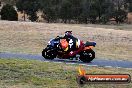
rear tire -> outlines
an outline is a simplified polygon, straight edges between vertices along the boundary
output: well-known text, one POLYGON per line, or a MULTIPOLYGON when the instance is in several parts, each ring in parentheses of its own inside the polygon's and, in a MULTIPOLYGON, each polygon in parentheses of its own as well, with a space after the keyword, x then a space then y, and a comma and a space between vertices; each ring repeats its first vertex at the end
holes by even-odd
POLYGON ((43 48, 42 55, 45 59, 53 60, 56 56, 56 51, 52 48, 48 49, 50 48, 45 48, 44 50, 43 48))
POLYGON ((80 60, 87 63, 92 61, 95 57, 95 52, 91 49, 83 51, 80 53, 80 60))

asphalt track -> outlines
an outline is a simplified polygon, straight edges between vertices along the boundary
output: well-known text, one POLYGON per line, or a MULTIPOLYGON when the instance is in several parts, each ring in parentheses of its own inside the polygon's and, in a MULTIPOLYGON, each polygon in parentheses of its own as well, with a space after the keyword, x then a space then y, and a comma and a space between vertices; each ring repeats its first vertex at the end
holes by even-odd
POLYGON ((95 58, 92 62, 88 63, 83 63, 82 61, 70 60, 59 59, 55 58, 54 60, 47 60, 45 59, 40 55, 24 54, 14 53, 0 52, 0 58, 4 58, 13 59, 14 58, 23 59, 38 60, 44 61, 47 62, 61 63, 72 64, 77 64, 89 66, 94 66, 105 67, 109 67, 124 68, 132 68, 132 61, 123 61, 119 60, 121 61, 115 60, 105 60, 97 58, 95 58))

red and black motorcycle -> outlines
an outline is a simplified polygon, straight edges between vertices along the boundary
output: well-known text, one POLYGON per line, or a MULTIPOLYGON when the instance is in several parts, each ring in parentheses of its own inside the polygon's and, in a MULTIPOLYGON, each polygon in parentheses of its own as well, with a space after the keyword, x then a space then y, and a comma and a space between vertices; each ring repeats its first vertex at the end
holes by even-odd
POLYGON ((70 51, 67 52, 63 50, 60 44, 61 39, 65 39, 61 37, 56 37, 58 38, 55 38, 49 41, 47 46, 44 50, 43 48, 42 55, 45 59, 53 60, 55 58, 65 59, 70 58, 68 59, 72 58, 76 58, 76 56, 79 56, 79 59, 84 62, 88 62, 92 61, 95 57, 95 53, 92 49, 94 46, 95 48, 96 43, 94 42, 90 42, 88 41, 84 44, 83 45, 84 47, 77 53, 75 53, 77 54, 71 57, 68 55, 70 51), (66 56, 68 57, 65 57, 66 56))

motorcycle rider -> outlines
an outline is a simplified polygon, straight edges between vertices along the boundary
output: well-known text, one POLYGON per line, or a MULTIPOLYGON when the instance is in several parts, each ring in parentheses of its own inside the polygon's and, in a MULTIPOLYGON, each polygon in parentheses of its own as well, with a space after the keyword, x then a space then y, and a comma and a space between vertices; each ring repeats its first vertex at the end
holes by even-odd
POLYGON ((80 40, 72 35, 72 31, 66 31, 64 36, 62 40, 60 41, 61 45, 61 46, 64 51, 70 53, 68 55, 71 57, 73 57, 78 53, 84 48, 84 43, 80 40))

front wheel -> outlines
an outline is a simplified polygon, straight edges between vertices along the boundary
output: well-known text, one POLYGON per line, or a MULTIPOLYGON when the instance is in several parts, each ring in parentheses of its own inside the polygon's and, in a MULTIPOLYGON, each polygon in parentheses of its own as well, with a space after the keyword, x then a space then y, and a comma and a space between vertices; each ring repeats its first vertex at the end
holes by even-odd
POLYGON ((87 49, 89 50, 85 50, 80 53, 80 60, 84 62, 88 62, 87 63, 92 61, 95 57, 95 52, 91 49, 87 49))
POLYGON ((42 55, 45 59, 53 60, 56 56, 56 51, 52 48, 45 48, 44 50, 43 48, 42 55))

